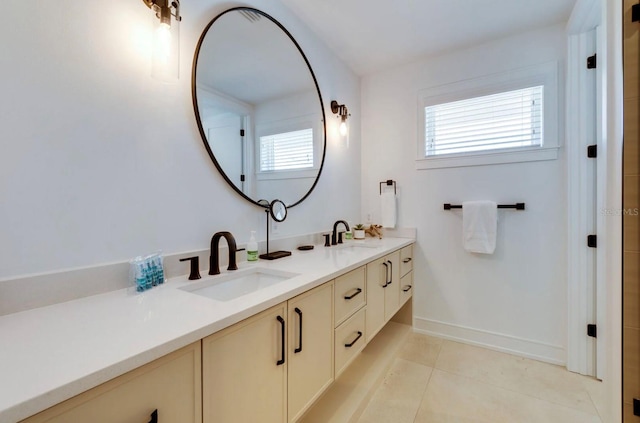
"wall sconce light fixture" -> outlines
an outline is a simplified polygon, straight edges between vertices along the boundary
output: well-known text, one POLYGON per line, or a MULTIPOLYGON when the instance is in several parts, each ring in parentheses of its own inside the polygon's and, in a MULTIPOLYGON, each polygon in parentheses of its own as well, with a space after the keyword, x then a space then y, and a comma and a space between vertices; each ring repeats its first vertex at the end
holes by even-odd
POLYGON ((347 120, 350 115, 348 112, 347 106, 343 104, 341 106, 337 101, 333 100, 331 103, 331 109, 332 113, 337 114, 341 121, 339 127, 339 133, 344 143, 348 148, 349 142, 349 131, 348 124, 347 120))
POLYGON ((182 19, 180 15, 180 0, 142 0, 154 13, 153 20, 154 26, 152 60, 152 76, 163 81, 170 81, 179 78, 179 24, 182 19))

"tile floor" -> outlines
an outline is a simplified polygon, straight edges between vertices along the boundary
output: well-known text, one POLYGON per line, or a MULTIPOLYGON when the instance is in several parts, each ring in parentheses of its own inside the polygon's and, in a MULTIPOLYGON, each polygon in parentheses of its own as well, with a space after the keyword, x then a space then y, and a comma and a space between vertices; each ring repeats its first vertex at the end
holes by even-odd
POLYGON ((494 351, 419 334, 411 333, 395 357, 392 366, 360 417, 358 423, 502 423, 527 423, 531 422, 550 423, 602 423, 598 413, 602 408, 602 385, 599 381, 572 373, 561 367, 494 351))

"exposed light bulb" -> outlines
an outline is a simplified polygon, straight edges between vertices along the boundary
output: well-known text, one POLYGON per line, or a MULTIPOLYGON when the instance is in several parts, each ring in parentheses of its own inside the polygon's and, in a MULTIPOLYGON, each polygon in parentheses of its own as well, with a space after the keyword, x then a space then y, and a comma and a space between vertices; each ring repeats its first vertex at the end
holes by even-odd
POLYGON ((171 26, 165 23, 160 23, 156 29, 155 34, 155 49, 156 59, 163 65, 167 65, 169 61, 171 54, 172 37, 171 32, 171 26))
POLYGON ((348 131, 346 121, 343 120, 340 124, 339 129, 340 135, 344 137, 345 136, 347 135, 348 131))

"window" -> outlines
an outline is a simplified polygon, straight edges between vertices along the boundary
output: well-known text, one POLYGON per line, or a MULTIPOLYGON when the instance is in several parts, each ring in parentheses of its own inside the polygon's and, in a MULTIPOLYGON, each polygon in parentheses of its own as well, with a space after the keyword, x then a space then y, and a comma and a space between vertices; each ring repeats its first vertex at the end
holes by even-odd
POLYGON ((424 107, 425 119, 425 151, 427 156, 465 153, 501 149, 510 149, 526 147, 540 147, 543 143, 543 85, 510 91, 424 107))
POLYGON ((439 168, 460 167, 557 159, 560 146, 559 128, 562 117, 559 105, 558 63, 554 61, 508 71, 425 88, 418 93, 418 128, 416 169, 423 170, 439 168))
POLYGON ((313 168, 314 164, 313 141, 313 128, 269 135, 260 136, 259 141, 259 149, 260 153, 259 164, 259 172, 287 171, 313 168))

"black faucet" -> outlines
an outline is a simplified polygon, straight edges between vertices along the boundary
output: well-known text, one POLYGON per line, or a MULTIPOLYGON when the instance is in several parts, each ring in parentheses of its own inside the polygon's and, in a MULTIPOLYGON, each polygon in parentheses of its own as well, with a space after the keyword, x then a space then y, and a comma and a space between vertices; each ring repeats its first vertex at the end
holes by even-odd
POLYGON ((350 228, 347 222, 343 220, 339 220, 334 223, 332 235, 332 240, 331 244, 333 245, 337 245, 338 243, 342 243, 342 236, 338 237, 337 228, 340 223, 344 224, 345 228, 346 226, 346 231, 350 231, 350 228))
POLYGON ((236 257, 237 247, 235 239, 231 233, 225 231, 223 232, 218 232, 214 234, 211 240, 210 265, 209 275, 213 275, 220 274, 219 263, 219 241, 221 237, 225 238, 228 245, 229 253, 229 264, 227 270, 237 270, 236 257))

